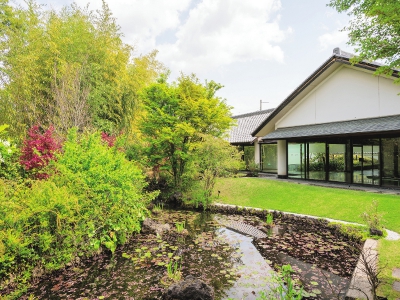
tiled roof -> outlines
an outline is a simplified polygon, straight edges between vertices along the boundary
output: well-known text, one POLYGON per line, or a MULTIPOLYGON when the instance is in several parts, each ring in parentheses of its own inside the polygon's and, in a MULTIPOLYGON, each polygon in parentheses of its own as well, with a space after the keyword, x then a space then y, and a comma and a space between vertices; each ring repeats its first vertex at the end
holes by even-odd
MULTIPOLYGON (((277 119, 281 118, 283 113, 287 106, 290 106, 296 97, 303 91, 307 88, 312 86, 313 82, 315 82, 326 71, 332 67, 336 63, 350 65, 350 60, 354 55, 350 53, 343 51, 339 48, 335 48, 333 51, 333 55, 326 61, 315 71, 280 104, 259 126, 253 130, 252 135, 257 136, 261 130, 269 124, 274 124, 274 118, 277 119)), ((372 71, 376 71, 382 65, 377 62, 372 62, 362 61, 353 65, 356 67, 372 71)), ((398 78, 400 71, 394 69, 392 76, 398 78)))
POLYGON ((266 109, 268 110, 263 110, 255 112, 234 116, 231 118, 236 119, 237 123, 231 129, 229 133, 228 141, 232 144, 245 144, 247 143, 252 144, 255 139, 251 134, 254 130, 256 128, 267 118, 274 109, 266 109))
POLYGON ((292 127, 280 128, 268 134, 261 139, 265 140, 271 140, 293 138, 326 136, 339 135, 348 135, 395 131, 400 131, 400 115, 393 115, 384 117, 364 119, 360 119, 348 121, 335 122, 319 124, 307 125, 292 127))

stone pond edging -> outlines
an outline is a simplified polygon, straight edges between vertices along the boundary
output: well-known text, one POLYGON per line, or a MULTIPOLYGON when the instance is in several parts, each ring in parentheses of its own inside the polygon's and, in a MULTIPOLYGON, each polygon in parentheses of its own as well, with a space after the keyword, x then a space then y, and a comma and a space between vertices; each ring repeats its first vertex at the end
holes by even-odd
MULTIPOLYGON (((365 225, 357 223, 339 220, 328 218, 314 216, 310 215, 294 213, 290 212, 278 211, 284 214, 302 217, 305 217, 315 219, 322 219, 326 220, 330 222, 334 222, 346 224, 357 225, 365 226, 365 225)), ((219 203, 215 203, 212 205, 223 207, 230 207, 232 208, 237 207, 245 209, 254 210, 266 210, 272 212, 278 210, 270 210, 251 207, 244 206, 240 206, 228 204, 219 203)), ((400 234, 396 232, 386 229, 385 229, 387 232, 387 236, 384 238, 387 240, 400 240, 400 234)))

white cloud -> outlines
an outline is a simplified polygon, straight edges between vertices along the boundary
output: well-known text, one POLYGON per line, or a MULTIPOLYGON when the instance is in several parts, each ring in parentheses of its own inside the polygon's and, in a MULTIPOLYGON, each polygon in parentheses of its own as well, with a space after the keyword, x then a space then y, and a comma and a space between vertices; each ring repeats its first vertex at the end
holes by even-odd
POLYGON ((332 32, 326 33, 318 37, 319 43, 322 51, 327 49, 345 45, 345 44, 348 40, 348 32, 346 31, 341 31, 341 29, 337 29, 333 31, 332 32))
POLYGON ((279 16, 275 15, 280 8, 280 0, 251 1, 231 0, 204 0, 195 7, 191 9, 186 23, 179 26, 176 36, 176 42, 162 44, 157 47, 160 51, 160 59, 173 69, 196 72, 235 62, 242 62, 254 60, 272 60, 283 62, 284 54, 282 50, 277 44, 283 41, 286 35, 290 33, 291 29, 284 31, 279 27, 279 16))
MULTIPOLYGON (((156 48, 156 37, 168 30, 176 30, 180 24, 180 14, 189 8, 191 0, 114 0, 107 2, 113 14, 117 19, 117 23, 121 28, 124 33, 124 41, 135 46, 138 53, 146 53, 156 48)), ((96 1, 90 4, 90 9, 97 9, 101 8, 101 1, 96 1)), ((86 5, 88 0, 75 0, 78 4, 82 6, 86 5)))

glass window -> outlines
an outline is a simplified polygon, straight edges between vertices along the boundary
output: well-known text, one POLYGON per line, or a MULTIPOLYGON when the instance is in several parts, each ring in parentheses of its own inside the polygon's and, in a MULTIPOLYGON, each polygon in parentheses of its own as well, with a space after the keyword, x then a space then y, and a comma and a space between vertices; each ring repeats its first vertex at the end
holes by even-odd
POLYGON ((353 183, 376 185, 380 185, 380 176, 379 172, 380 166, 380 158, 379 139, 366 139, 364 140, 358 140, 354 141, 353 146, 353 183))
POLYGON ((309 179, 320 180, 326 180, 326 163, 327 165, 326 156, 326 144, 324 143, 309 143, 308 160, 309 179))
POLYGON ((304 143, 288 143, 288 177, 291 178, 306 178, 305 175, 305 156, 306 150, 305 148, 306 144, 304 143))
POLYGON ((273 173, 277 173, 277 144, 261 144, 261 161, 262 171, 267 172, 273 173))
POLYGON ((243 152, 244 150, 244 156, 243 158, 245 162, 246 168, 247 169, 248 169, 249 163, 254 163, 255 161, 255 151, 254 146, 244 146, 243 152))
POLYGON ((329 162, 329 181, 346 182, 346 144, 328 144, 329 162))
POLYGON ((399 150, 400 138, 383 138, 382 141, 382 186, 389 186, 400 187, 400 180, 399 173, 400 175, 399 154, 399 150))

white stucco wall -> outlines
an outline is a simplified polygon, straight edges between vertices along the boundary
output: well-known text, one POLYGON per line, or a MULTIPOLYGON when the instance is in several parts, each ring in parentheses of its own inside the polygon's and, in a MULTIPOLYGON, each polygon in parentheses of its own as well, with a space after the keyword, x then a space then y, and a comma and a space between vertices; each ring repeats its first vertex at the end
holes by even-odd
POLYGON ((326 79, 302 99, 283 117, 275 124, 275 129, 285 127, 350 120, 400 114, 400 86, 393 84, 393 80, 385 77, 373 76, 371 72, 360 69, 355 67, 344 65, 326 79))

